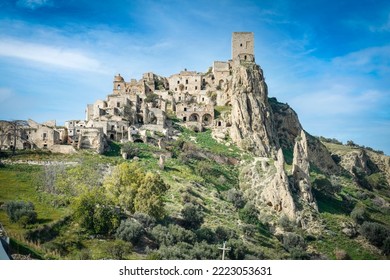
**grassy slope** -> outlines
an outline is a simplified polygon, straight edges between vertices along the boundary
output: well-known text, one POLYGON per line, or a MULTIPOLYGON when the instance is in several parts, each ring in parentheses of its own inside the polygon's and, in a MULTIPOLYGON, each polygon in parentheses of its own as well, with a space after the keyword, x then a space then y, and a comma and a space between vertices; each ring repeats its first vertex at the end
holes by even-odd
MULTIPOLYGON (((159 172, 162 177, 171 187, 165 198, 167 211, 170 216, 177 217, 184 204, 184 197, 199 204, 204 208, 205 216, 204 226, 215 228, 220 225, 235 230, 249 247, 254 251, 262 252, 266 257, 271 259, 284 258, 286 254, 282 247, 280 242, 265 229, 259 228, 251 237, 245 237, 242 228, 243 223, 239 218, 238 212, 231 203, 225 200, 227 190, 238 186, 238 167, 225 164, 219 164, 213 161, 208 161, 210 172, 202 176, 197 170, 198 165, 201 160, 194 160, 184 163, 178 158, 166 159, 164 171, 158 168, 158 148, 144 144, 137 144, 140 150, 140 161, 147 169, 159 172)), ((315 190, 315 194, 319 207, 320 215, 326 226, 326 231, 320 238, 309 242, 308 246, 330 258, 335 258, 335 249, 343 249, 354 259, 378 259, 383 258, 377 250, 368 244, 361 238, 350 239, 340 232, 340 223, 353 221, 349 216, 351 209, 345 206, 341 195, 349 195, 355 203, 361 200, 366 206, 372 219, 390 225, 389 214, 384 213, 373 204, 371 199, 360 200, 360 196, 362 191, 349 176, 339 177, 342 186, 341 193, 329 196, 315 190)), ((69 213, 69 208, 54 208, 46 201, 42 200, 36 190, 34 183, 35 174, 42 168, 37 166, 18 165, 8 166, 0 169, 0 204, 10 200, 25 200, 32 201, 35 205, 38 213, 39 225, 46 224, 59 220, 69 213)), ((212 139, 210 131, 197 134, 184 129, 181 138, 191 142, 199 149, 208 151, 216 155, 239 158, 241 152, 234 146, 227 147, 224 143, 219 143, 212 139)), ((98 162, 113 165, 123 161, 119 154, 119 148, 104 156, 94 155, 88 152, 70 156, 45 154, 41 155, 35 154, 19 155, 15 159, 50 160, 88 162, 98 162)), ((31 249, 35 249, 37 255, 44 256, 44 251, 41 247, 30 244, 26 244, 21 236, 26 231, 20 225, 10 223, 4 211, 0 210, 0 220, 11 235, 19 237, 19 246, 22 252, 31 249)), ((100 258, 104 257, 103 245, 113 241, 101 241, 78 236, 82 248, 89 251, 89 258, 100 258)), ((66 227, 63 234, 75 239, 79 232, 66 227)), ((312 181, 324 175, 314 168, 311 173, 312 181)), ((75 251, 62 258, 78 258, 80 253, 75 251)), ((143 258, 146 256, 134 253, 126 258, 143 258)), ((378 195, 363 189, 368 196, 378 195)), ((290 161, 287 159, 286 168, 291 170, 290 161)), ((338 149, 350 149, 343 146, 338 149)), ((388 201, 388 197, 382 197, 388 201)))

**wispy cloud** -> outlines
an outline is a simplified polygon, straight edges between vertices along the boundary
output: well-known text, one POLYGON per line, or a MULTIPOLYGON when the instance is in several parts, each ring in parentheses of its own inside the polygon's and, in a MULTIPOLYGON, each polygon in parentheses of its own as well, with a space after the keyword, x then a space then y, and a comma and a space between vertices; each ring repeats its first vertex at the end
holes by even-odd
POLYGON ((354 52, 352 52, 344 56, 333 59, 333 63, 337 66, 343 68, 351 70, 351 69, 358 70, 364 73, 371 72, 376 72, 382 74, 386 73, 390 73, 390 45, 385 45, 387 46, 372 47, 364 49, 354 52))
POLYGON ((100 66, 100 62, 97 60, 88 56, 77 50, 67 49, 55 46, 51 46, 21 41, 22 40, 4 39, 0 43, 0 56, 17 58, 59 67, 78 70, 97 72, 101 72, 100 66))
POLYGON ((24 8, 32 9, 33 10, 41 7, 48 6, 52 6, 53 4, 51 0, 18 0, 17 2, 17 6, 24 8))
POLYGON ((380 23, 376 25, 369 24, 368 26, 370 31, 373 32, 390 32, 390 13, 389 13, 385 22, 380 23))

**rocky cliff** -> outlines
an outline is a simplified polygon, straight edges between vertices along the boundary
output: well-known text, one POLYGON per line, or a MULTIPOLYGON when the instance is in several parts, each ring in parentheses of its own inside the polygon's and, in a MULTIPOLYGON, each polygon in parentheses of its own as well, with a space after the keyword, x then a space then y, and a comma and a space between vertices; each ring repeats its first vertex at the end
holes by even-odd
POLYGON ((276 151, 279 146, 279 142, 274 125, 271 106, 268 102, 268 97, 267 86, 264 80, 263 73, 259 66, 254 63, 242 62, 233 68, 232 90, 232 127, 230 133, 231 138, 235 142, 242 148, 249 151, 258 156, 270 156, 272 151, 276 151))

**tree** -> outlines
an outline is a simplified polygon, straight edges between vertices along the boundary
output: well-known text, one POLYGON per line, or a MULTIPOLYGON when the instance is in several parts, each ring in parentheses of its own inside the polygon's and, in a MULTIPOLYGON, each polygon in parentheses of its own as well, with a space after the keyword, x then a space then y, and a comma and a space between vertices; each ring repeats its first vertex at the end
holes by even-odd
POLYGON ((145 172, 138 162, 134 162, 130 163, 126 162, 117 166, 110 177, 105 181, 104 185, 107 192, 114 202, 120 205, 124 209, 132 213, 139 212, 145 213, 155 218, 160 219, 165 215, 163 196, 170 187, 164 183, 158 174, 149 172, 145 172))
POLYGON ((82 227, 92 234, 110 234, 118 227, 119 223, 119 213, 115 210, 114 205, 111 200, 106 197, 101 190, 95 190, 95 189, 86 192, 80 196, 76 199, 73 205, 74 211, 74 215, 75 219, 79 222, 81 227, 82 227))

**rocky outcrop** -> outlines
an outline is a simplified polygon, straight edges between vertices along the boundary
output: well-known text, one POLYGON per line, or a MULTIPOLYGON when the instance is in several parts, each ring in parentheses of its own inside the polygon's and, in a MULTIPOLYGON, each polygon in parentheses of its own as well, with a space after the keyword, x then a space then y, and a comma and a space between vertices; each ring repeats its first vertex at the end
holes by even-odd
POLYGON ((267 86, 264 79, 262 71, 259 66, 254 63, 242 62, 233 68, 232 91, 232 111, 231 115, 232 121, 232 126, 230 131, 230 135, 233 141, 237 143, 240 147, 253 153, 258 156, 270 156, 272 151, 278 148, 279 144, 273 121, 272 111, 268 101, 268 97, 267 86))
MULTIPOLYGON (((296 113, 288 104, 278 102, 276 98, 269 98, 269 102, 272 108, 276 131, 279 142, 282 148, 288 150, 292 150, 295 144, 295 139, 300 136, 300 134, 303 129, 296 113)), ((314 164, 318 168, 324 173, 329 174, 339 173, 339 168, 332 158, 330 153, 327 149, 318 139, 307 134, 308 158, 310 163, 314 164)))
POLYGON ((357 168, 360 172, 364 172, 367 176, 378 171, 378 169, 374 163, 371 160, 364 149, 351 149, 351 151, 344 153, 340 155, 340 164, 344 169, 348 171, 349 171, 353 176, 356 171, 357 168))
POLYGON ((384 173, 388 182, 389 186, 390 184, 390 157, 385 155, 370 151, 367 151, 367 155, 368 155, 370 159, 380 171, 384 173))
POLYGON ((296 216, 296 209, 290 188, 288 178, 284 168, 284 157, 281 149, 278 150, 276 160, 263 157, 256 158, 254 161, 243 168, 240 177, 240 187, 244 192, 247 198, 255 202, 261 213, 272 215, 276 214, 279 215, 285 214, 290 220, 295 220, 296 216))
POLYGON ((297 139, 295 143, 293 155, 294 155, 292 167, 292 173, 294 181, 294 185, 298 191, 300 200, 304 203, 310 204, 313 208, 318 209, 314 199, 311 189, 310 177, 309 170, 309 166, 308 151, 307 140, 305 132, 302 129, 300 135, 297 139))

